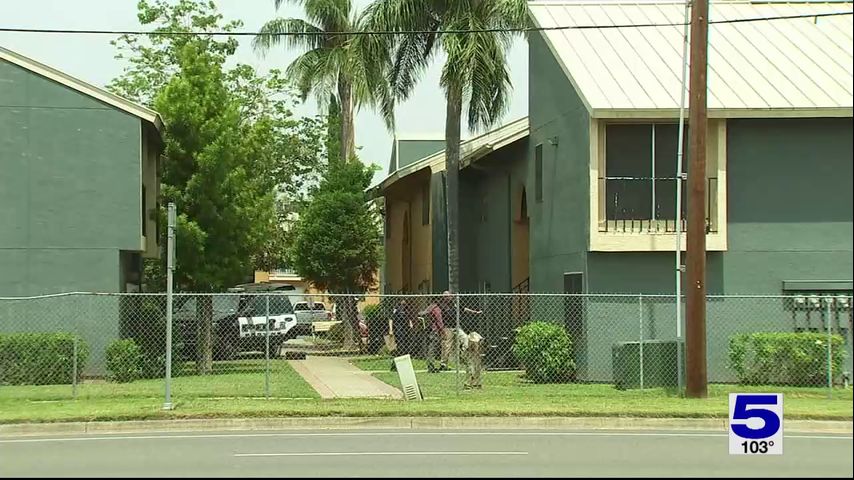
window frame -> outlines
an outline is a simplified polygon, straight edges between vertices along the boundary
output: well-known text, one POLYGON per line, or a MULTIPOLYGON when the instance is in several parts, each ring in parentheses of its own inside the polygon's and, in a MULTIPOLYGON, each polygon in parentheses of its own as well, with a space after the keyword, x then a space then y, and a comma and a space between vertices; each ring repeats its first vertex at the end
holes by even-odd
MULTIPOLYGON (((678 123, 678 119, 654 115, 642 117, 638 115, 633 117, 597 118, 590 118, 589 123, 590 140, 589 145, 589 207, 588 250, 603 252, 625 252, 674 251, 674 232, 656 231, 643 231, 638 229, 621 231, 615 229, 607 230, 602 227, 606 217, 606 195, 600 179, 606 171, 606 152, 604 131, 610 123, 678 123)), ((707 149, 707 177, 717 176, 709 190, 708 212, 713 227, 706 235, 707 251, 727 251, 727 183, 726 174, 727 152, 727 124, 725 118, 710 118, 708 126, 707 149)), ((685 249, 685 235, 681 240, 681 248, 685 249)), ((688 191, 683 188, 683 199, 688 191)))

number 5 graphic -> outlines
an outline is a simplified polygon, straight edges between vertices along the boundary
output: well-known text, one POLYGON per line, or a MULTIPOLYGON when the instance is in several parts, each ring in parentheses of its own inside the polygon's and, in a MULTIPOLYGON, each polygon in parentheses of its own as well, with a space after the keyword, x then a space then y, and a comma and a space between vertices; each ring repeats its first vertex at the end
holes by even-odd
POLYGON ((763 439, 768 438, 776 434, 780 428, 780 419, 774 411, 762 408, 747 408, 753 405, 777 405, 777 397, 774 395, 739 395, 736 399, 732 420, 747 420, 753 418, 760 418, 764 421, 764 425, 758 429, 754 429, 745 424, 731 424, 730 428, 737 435, 742 438, 751 439, 763 439))

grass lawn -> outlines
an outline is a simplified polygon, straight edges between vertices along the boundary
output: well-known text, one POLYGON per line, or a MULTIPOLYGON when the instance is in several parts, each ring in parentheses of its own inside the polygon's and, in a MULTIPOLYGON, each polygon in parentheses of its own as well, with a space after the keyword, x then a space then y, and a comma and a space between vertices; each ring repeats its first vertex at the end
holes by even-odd
MULTIPOLYGON (((648 417, 725 418, 728 411, 728 392, 783 392, 786 418, 852 420, 852 389, 837 389, 829 400, 826 389, 779 387, 746 387, 730 385, 711 385, 709 399, 684 399, 662 389, 618 391, 611 385, 586 385, 574 384, 536 385, 525 382, 517 372, 486 372, 483 390, 457 390, 457 380, 453 372, 417 375, 426 400, 421 402, 374 399, 347 399, 321 400, 286 362, 274 361, 271 376, 272 399, 248 397, 262 397, 264 390, 263 360, 219 363, 217 374, 205 377, 184 376, 174 379, 173 399, 175 410, 161 411, 163 381, 149 380, 125 384, 87 384, 80 386, 78 400, 70 400, 70 386, 0 386, 0 423, 227 417, 337 416, 625 416, 648 417)), ((394 386, 398 386, 397 373, 387 372, 390 359, 362 357, 354 363, 367 370, 383 370, 376 377, 394 386)))
MULTIPOLYGON (((417 373, 419 385, 426 400, 423 404, 444 405, 446 415, 560 415, 583 416, 702 417, 726 417, 728 413, 728 394, 732 392, 767 392, 784 394, 784 411, 789 418, 832 419, 852 420, 853 389, 835 389, 832 400, 827 398, 827 389, 768 386, 711 385, 708 399, 683 399, 674 391, 662 388, 619 391, 609 384, 533 384, 524 380, 519 372, 485 372, 482 390, 462 390, 453 371, 437 374, 417 373)), ((399 380, 395 372, 374 373, 377 378, 399 389, 399 380)))
MULTIPOLYGON (((172 383, 172 396, 184 398, 213 397, 263 397, 265 393, 264 360, 239 360, 227 362, 214 362, 213 374, 208 376, 191 375, 190 367, 185 368, 184 375, 174 376, 172 383)), ((164 391, 164 382, 161 378, 124 383, 116 383, 101 381, 86 381, 78 385, 78 401, 96 399, 162 398, 164 391)), ((282 398, 320 398, 313 388, 300 377, 287 362, 281 359, 275 359, 270 361, 270 396, 282 398)), ((70 398, 72 389, 71 385, 47 385, 43 386, 0 386, 0 402, 8 400, 28 400, 41 401, 66 400, 70 398)))
MULTIPOLYGON (((363 356, 359 357, 355 357, 350 360, 354 365, 363 370, 377 372, 386 372, 390 371, 390 367, 392 362, 391 358, 383 356, 363 356)), ((426 360, 415 358, 412 360, 413 368, 417 371, 422 370, 427 371, 426 360)), ((449 363, 449 368, 453 369, 454 365, 453 362, 449 363)))

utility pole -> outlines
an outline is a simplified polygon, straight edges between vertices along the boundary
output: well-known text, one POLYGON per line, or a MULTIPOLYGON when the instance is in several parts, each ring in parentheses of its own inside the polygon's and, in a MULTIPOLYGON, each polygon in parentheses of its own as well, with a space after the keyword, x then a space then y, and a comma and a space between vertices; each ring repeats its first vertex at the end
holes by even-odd
POLYGON ((686 254, 686 396, 690 398, 704 398, 708 396, 706 346, 706 150, 707 122, 707 61, 708 39, 708 0, 693 0, 692 5, 691 28, 691 47, 689 101, 690 163, 688 171, 688 198, 686 254))

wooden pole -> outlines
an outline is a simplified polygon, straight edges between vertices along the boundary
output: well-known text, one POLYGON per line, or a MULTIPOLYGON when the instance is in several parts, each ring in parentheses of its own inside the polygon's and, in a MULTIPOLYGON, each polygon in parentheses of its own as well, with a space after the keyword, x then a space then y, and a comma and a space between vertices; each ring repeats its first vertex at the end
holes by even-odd
POLYGON ((706 149, 707 123, 707 59, 708 37, 708 0, 693 0, 692 5, 691 30, 691 49, 689 99, 690 161, 688 172, 688 199, 686 250, 686 396, 690 398, 704 398, 708 396, 706 346, 706 149))

